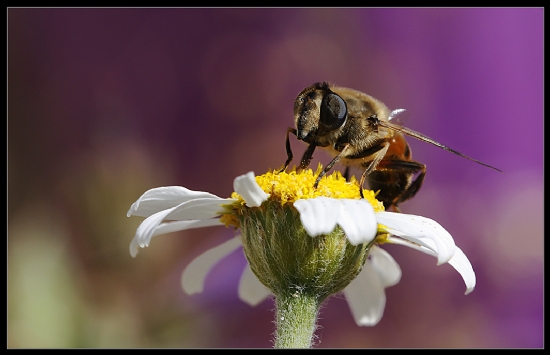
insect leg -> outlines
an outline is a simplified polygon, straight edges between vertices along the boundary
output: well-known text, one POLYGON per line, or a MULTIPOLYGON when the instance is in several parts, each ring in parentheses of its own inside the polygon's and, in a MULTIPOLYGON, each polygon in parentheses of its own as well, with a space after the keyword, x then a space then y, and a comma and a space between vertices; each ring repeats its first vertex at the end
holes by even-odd
POLYGON ((385 141, 382 143, 377 147, 379 150, 375 157, 370 163, 366 169, 362 174, 359 182, 360 194, 361 198, 364 198, 363 193, 363 185, 367 175, 371 173, 376 167, 381 160, 382 160, 386 153, 390 145, 389 141, 385 141))
POLYGON ((286 170, 286 169, 292 160, 293 156, 290 144, 289 137, 289 133, 293 133, 295 136, 297 133, 296 129, 292 128, 288 128, 286 134, 286 143, 285 148, 286 146, 287 159, 285 162, 283 168, 278 172, 280 173, 286 170))
POLYGON ((420 172, 416 179, 405 189, 401 195, 396 198, 393 202, 394 209, 398 209, 397 204, 405 201, 415 196, 421 187, 423 183, 426 173, 426 165, 420 163, 415 161, 387 160, 389 161, 384 161, 379 165, 383 165, 383 168, 388 170, 403 171, 408 171, 414 174, 420 172))
POLYGON ((350 169, 349 165, 348 167, 347 165, 343 175, 344 178, 347 182, 349 179, 350 169))
POLYGON ((304 169, 308 168, 311 161, 313 157, 313 153, 317 145, 315 143, 311 143, 303 154, 300 165, 300 169, 304 169))
POLYGON ((321 179, 331 168, 338 162, 349 147, 349 144, 346 144, 342 150, 323 170, 318 176, 314 185, 314 188, 317 188, 318 184, 321 179))

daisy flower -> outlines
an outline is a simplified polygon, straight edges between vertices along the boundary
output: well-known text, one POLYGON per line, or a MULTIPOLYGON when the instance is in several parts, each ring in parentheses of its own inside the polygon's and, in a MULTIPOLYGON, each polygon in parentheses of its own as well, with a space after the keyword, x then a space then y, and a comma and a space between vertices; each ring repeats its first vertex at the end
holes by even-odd
POLYGON ((209 270, 222 258, 237 248, 243 247, 248 263, 241 277, 238 290, 239 298, 251 305, 256 305, 273 293, 277 306, 275 347, 310 347, 320 304, 330 295, 343 291, 356 323, 361 326, 373 326, 381 320, 385 305, 385 288, 397 284, 401 276, 401 270, 395 260, 379 246, 388 243, 404 245, 433 256, 437 259, 437 265, 448 263, 458 271, 466 285, 466 295, 474 289, 476 281, 475 274, 467 257, 455 244, 451 235, 437 222, 425 217, 384 211, 383 204, 376 200, 374 191, 363 190, 364 199, 360 199, 359 186, 354 179, 348 183, 338 171, 321 179, 317 188, 313 188, 318 172, 308 171, 272 172, 257 176, 250 172, 234 179, 234 191, 230 198, 222 198, 206 192, 196 191, 177 186, 154 188, 144 193, 130 208, 128 216, 147 217, 138 228, 130 246, 130 253, 134 258, 140 249, 148 246, 153 236, 188 229, 222 225, 233 227, 241 232, 234 237, 207 251, 192 261, 184 271, 181 280, 183 289, 189 294, 202 292, 204 280, 209 270))

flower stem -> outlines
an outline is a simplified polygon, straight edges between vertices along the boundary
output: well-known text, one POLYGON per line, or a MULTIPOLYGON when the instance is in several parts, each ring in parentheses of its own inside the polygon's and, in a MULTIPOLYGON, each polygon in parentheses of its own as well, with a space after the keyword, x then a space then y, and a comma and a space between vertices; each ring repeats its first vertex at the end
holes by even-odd
POLYGON ((317 327, 316 323, 319 310, 320 303, 317 297, 298 291, 276 296, 276 327, 277 325, 275 344, 275 348, 311 348, 314 334, 317 327))

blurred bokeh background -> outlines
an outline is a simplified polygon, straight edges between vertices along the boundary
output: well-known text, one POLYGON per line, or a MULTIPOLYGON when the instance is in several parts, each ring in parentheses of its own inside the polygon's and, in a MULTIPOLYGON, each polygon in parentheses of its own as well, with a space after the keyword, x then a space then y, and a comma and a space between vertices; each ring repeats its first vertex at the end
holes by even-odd
MULTIPOLYGON (((436 259, 401 246, 386 247, 403 269, 402 282, 388 289, 385 315, 377 327, 357 328, 343 296, 331 297, 321 310, 317 347, 527 348, 543 346, 543 8, 477 9, 56 9, 8 8, 8 348, 272 347, 274 301, 268 300, 253 308, 237 299, 237 283, 246 261, 240 249, 221 261, 208 276, 203 294, 187 296, 180 287, 180 273, 193 258, 234 235, 232 230, 220 226, 159 236, 133 260, 127 249, 141 218, 125 216, 129 206, 146 190, 157 186, 179 185, 228 197, 235 176, 251 171, 259 173, 281 166, 285 159, 284 139, 286 128, 293 125, 293 100, 300 90, 316 81, 328 81, 369 93, 393 108, 406 108, 411 116, 405 124, 463 153, 506 171, 499 173, 410 138, 414 158, 428 165, 427 178, 418 196, 401 206, 403 211, 432 218, 447 228, 472 262, 478 279, 475 291, 466 297, 461 277, 448 265, 436 266, 436 259)), ((298 158, 304 145, 294 140, 292 145, 298 158)), ((327 159, 321 150, 315 154, 313 164, 327 159)))

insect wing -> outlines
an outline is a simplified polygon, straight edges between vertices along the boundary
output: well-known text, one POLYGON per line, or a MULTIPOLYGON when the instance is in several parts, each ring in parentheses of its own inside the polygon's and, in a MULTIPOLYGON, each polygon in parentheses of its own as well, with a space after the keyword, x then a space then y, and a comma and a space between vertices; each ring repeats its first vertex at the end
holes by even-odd
MULTIPOLYGON (((488 167, 497 171, 502 172, 501 170, 470 157, 463 154, 430 138, 420 133, 397 124, 388 121, 384 121, 378 120, 377 122, 380 126, 391 129, 398 132, 412 137, 420 140, 424 142, 429 143, 445 150, 454 154, 475 162, 484 166, 488 167)), ((392 113, 396 111, 395 109, 392 113)))
POLYGON ((388 119, 391 123, 403 126, 410 116, 410 114, 404 109, 394 109, 394 110, 390 112, 388 119))

